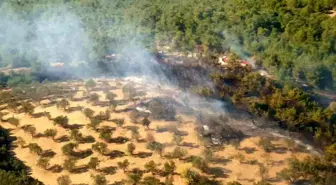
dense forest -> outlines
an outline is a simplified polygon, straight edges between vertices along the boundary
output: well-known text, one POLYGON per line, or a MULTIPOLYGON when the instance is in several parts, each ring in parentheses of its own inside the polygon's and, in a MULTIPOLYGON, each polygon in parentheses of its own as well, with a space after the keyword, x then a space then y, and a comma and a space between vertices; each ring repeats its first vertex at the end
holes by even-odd
POLYGON ((155 51, 157 45, 168 45, 180 51, 190 52, 201 46, 204 55, 217 55, 225 51, 231 51, 246 59, 255 55, 257 65, 261 65, 265 67, 279 79, 284 81, 289 80, 306 81, 313 86, 325 89, 335 88, 336 70, 335 64, 336 58, 336 19, 329 15, 336 4, 334 0, 263 0, 259 1, 247 0, 188 0, 184 1, 136 0, 111 1, 107 0, 56 0, 48 1, 36 0, 18 1, 3 1, 0 16, 3 21, 0 25, 2 32, 0 39, 2 43, 0 47, 0 65, 27 66, 40 62, 60 61, 65 62, 77 62, 81 61, 94 62, 99 58, 114 51, 126 48, 133 44, 138 44, 151 51, 155 51))
MULTIPOLYGON (((32 67, 33 74, 0 74, 0 87, 13 86, 47 79, 44 65, 53 62, 63 62, 67 64, 96 63, 105 55, 129 49, 134 45, 155 54, 158 45, 169 46, 179 52, 189 52, 202 51, 203 56, 218 56, 227 51, 236 54, 231 56, 246 59, 253 57, 257 65, 265 67, 279 82, 296 81, 305 82, 317 88, 334 90, 336 86, 336 18, 331 16, 336 4, 335 0, 181 0, 54 0, 47 1, 41 0, 9 0, 0 2, 0 67, 32 67)), ((336 103, 331 103, 328 108, 323 108, 315 102, 308 93, 298 88, 282 84, 256 74, 249 68, 242 68, 232 60, 232 67, 209 74, 217 92, 212 92, 201 88, 199 94, 225 99, 229 97, 234 105, 246 108, 252 113, 278 121, 280 125, 292 130, 311 134, 326 152, 325 160, 335 162, 336 158, 336 103)), ((306 178, 318 184, 327 184, 326 174, 333 177, 336 167, 316 159, 300 162, 295 160, 286 175, 290 180, 295 176, 306 178)), ((13 176, 25 177, 27 171, 21 163, 17 165, 17 161, 9 156, 9 135, 4 135, 5 141, 0 140, 4 150, 5 159, 9 158, 15 161, 0 168, 10 172, 0 172, 11 178, 11 171, 24 171, 20 173, 14 173, 13 176)), ((9 134, 4 131, 0 133, 9 134)))

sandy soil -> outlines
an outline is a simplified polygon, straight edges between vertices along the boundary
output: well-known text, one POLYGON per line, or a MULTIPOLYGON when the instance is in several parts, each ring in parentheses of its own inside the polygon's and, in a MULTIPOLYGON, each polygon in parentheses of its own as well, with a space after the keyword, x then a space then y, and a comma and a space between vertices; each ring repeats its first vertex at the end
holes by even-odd
MULTIPOLYGON (((259 163, 263 164, 268 170, 268 175, 270 179, 275 179, 276 173, 287 167, 287 160, 293 155, 301 157, 308 155, 303 153, 295 153, 287 151, 281 154, 273 152, 269 153, 265 153, 257 144, 260 138, 256 137, 252 137, 246 139, 241 142, 239 147, 234 147, 230 145, 226 145, 219 149, 214 154, 216 159, 221 159, 216 162, 210 163, 210 167, 222 169, 222 175, 216 179, 226 182, 235 180, 245 185, 253 184, 254 181, 260 179, 258 164, 248 164, 246 161, 251 161, 255 160, 259 163), (241 154, 245 157, 245 162, 241 162, 236 158, 237 154, 241 154), (255 151, 251 153, 244 152, 244 148, 251 148, 255 151)), ((201 156, 204 149, 203 143, 199 140, 198 135, 195 131, 195 118, 193 117, 181 114, 185 123, 170 122, 153 120, 148 130, 141 125, 136 125, 130 121, 129 113, 111 113, 111 119, 118 118, 125 118, 125 125, 119 128, 115 123, 104 121, 100 126, 109 126, 116 127, 112 137, 121 136, 131 138, 131 131, 127 130, 127 126, 138 126, 141 138, 146 138, 149 132, 154 136, 156 141, 163 143, 171 144, 165 149, 165 153, 170 151, 177 147, 172 144, 173 134, 168 132, 156 133, 155 129, 160 126, 176 125, 179 130, 188 132, 188 136, 183 136, 183 142, 191 143, 194 147, 182 147, 188 150, 188 156, 192 155, 201 156)), ((90 170, 87 172, 79 174, 72 174, 64 170, 60 173, 54 173, 40 168, 36 164, 39 157, 35 154, 30 153, 28 148, 15 147, 14 151, 18 158, 23 161, 32 169, 32 176, 38 179, 47 185, 56 185, 58 177, 62 175, 69 175, 73 183, 87 183, 92 184, 91 174, 97 174, 97 172, 90 170)), ((45 151, 49 149, 57 153, 50 161, 50 166, 57 164, 62 165, 66 158, 62 153, 61 147, 69 142, 57 143, 51 139, 43 137, 39 138, 33 138, 22 130, 7 123, 0 123, 6 128, 10 128, 14 129, 12 132, 14 136, 23 138, 27 144, 32 143, 38 143, 45 151)), ((98 157, 101 161, 99 168, 110 167, 112 166, 117 167, 117 162, 127 159, 131 162, 129 169, 136 168, 144 169, 144 164, 153 159, 162 168, 164 163, 167 159, 161 157, 156 153, 147 158, 139 158, 129 155, 114 159, 94 153, 89 157, 78 160, 77 166, 88 164, 90 157, 98 157)), ((82 112, 78 111, 68 113, 53 106, 46 108, 38 105, 35 109, 35 113, 45 111, 50 112, 52 118, 57 116, 64 115, 68 116, 70 124, 78 124, 85 125, 80 130, 84 136, 90 135, 95 137, 96 141, 105 142, 99 138, 99 133, 89 129, 85 126, 89 121, 82 112)), ((56 125, 45 117, 39 118, 32 118, 31 116, 23 114, 15 114, 6 110, 2 111, 10 113, 4 117, 14 116, 20 120, 20 126, 28 125, 32 125, 36 127, 37 133, 42 133, 47 129, 56 128, 58 132, 56 138, 65 135, 70 135, 68 131, 56 125)), ((106 107, 93 106, 85 101, 79 102, 70 102, 72 106, 80 105, 93 110, 97 113, 101 111, 105 111, 106 107)), ((126 178, 126 176, 119 168, 114 175, 105 175, 110 184, 126 178)), ((186 163, 181 160, 174 160, 177 166, 177 172, 181 173, 186 169, 191 167, 191 163, 186 163)), ((119 150, 126 153, 128 143, 123 144, 108 144, 108 150, 119 150)), ((135 154, 142 152, 152 152, 146 148, 146 143, 140 143, 134 142, 136 146, 135 154)), ((185 180, 178 175, 174 175, 174 184, 186 184, 185 180)), ((117 95, 118 100, 124 99, 120 88, 119 88, 112 91, 117 95)), ((78 149, 82 150, 91 148, 92 144, 80 144, 78 149)), ((100 100, 105 100, 105 92, 95 92, 100 95, 100 100)), ((279 140, 273 144, 280 146, 284 146, 284 141, 279 140)), ((272 184, 279 185, 289 184, 283 181, 277 181, 272 184)), ((150 92, 145 97, 150 97, 158 95, 156 92, 150 92)), ((79 91, 75 97, 79 97, 83 96, 83 92, 79 91)), ((115 86, 118 84, 114 81, 109 81, 110 85, 115 86)), ((133 104, 128 104, 117 108, 121 109, 133 104)), ((84 91, 84 86, 79 89, 84 91)), ((47 100, 42 103, 48 103, 47 100)), ((124 84, 127 82, 120 81, 124 84)))

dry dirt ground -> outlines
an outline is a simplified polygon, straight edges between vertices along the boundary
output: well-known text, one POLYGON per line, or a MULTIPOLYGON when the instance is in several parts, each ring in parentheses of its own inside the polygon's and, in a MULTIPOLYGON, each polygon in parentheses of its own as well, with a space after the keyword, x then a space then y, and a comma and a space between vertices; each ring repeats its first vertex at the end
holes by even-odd
MULTIPOLYGON (((260 176, 258 163, 263 164, 267 170, 267 175, 269 179, 276 179, 276 173, 285 168, 288 164, 287 160, 294 155, 301 159, 308 154, 297 152, 292 152, 288 150, 281 154, 274 152, 266 153, 263 149, 258 146, 259 137, 252 137, 243 140, 238 147, 227 145, 216 149, 214 153, 214 160, 209 164, 211 168, 217 169, 218 173, 216 179, 224 182, 237 181, 245 185, 253 184, 254 181, 260 180, 260 176), (247 153, 245 149, 251 149, 252 153, 247 153)), ((172 142, 173 135, 169 132, 157 133, 155 128, 171 125, 176 125, 178 129, 187 132, 188 136, 183 136, 183 142, 192 144, 194 146, 183 146, 181 147, 187 149, 188 155, 202 156, 202 152, 205 148, 203 144, 195 130, 196 118, 178 113, 183 118, 184 122, 180 123, 173 121, 152 120, 149 129, 145 128, 140 124, 136 125, 130 121, 130 113, 124 112, 119 113, 111 112, 111 119, 118 118, 125 118, 125 125, 118 127, 115 123, 108 121, 104 121, 100 126, 107 126, 116 127, 112 137, 123 136, 131 139, 131 131, 127 130, 127 126, 138 126, 141 138, 146 139, 148 133, 152 133, 156 141, 168 144, 163 153, 171 151, 176 147, 172 142)), ((17 114, 5 109, 1 112, 10 112, 4 117, 13 116, 20 120, 20 126, 15 127, 7 123, 1 123, 2 127, 13 129, 12 134, 17 137, 21 137, 28 143, 36 143, 46 150, 50 149, 57 154, 50 161, 50 166, 57 164, 62 166, 66 157, 62 152, 61 148, 69 142, 56 143, 51 139, 45 137, 35 138, 26 133, 20 128, 25 125, 34 125, 38 133, 43 133, 46 129, 57 128, 57 137, 65 135, 70 135, 69 131, 53 124, 53 121, 45 117, 38 118, 34 118, 23 113, 17 114)), ((38 156, 30 152, 28 148, 15 147, 14 151, 16 156, 32 169, 31 175, 47 185, 56 185, 58 177, 62 175, 69 175, 73 184, 85 183, 88 184, 94 184, 90 174, 98 174, 98 172, 93 170, 89 170, 83 173, 75 174, 70 173, 65 170, 59 173, 53 173, 37 166, 38 156)), ((98 168, 111 167, 118 167, 117 162, 127 159, 131 162, 129 169, 136 168, 144 169, 144 164, 151 160, 161 165, 158 168, 162 168, 164 163, 169 159, 162 158, 156 153, 151 151, 146 148, 146 142, 132 142, 136 145, 135 154, 142 152, 152 153, 152 156, 145 158, 140 158, 135 155, 127 155, 123 157, 113 159, 94 152, 91 156, 78 160, 77 166, 88 164, 90 157, 98 157, 101 162, 98 168)), ((80 124, 85 126, 80 129, 84 136, 90 135, 94 137, 96 141, 103 142, 98 133, 86 127, 89 121, 80 110, 76 112, 68 113, 54 106, 44 108, 38 104, 35 109, 35 113, 45 111, 50 112, 52 118, 62 115, 66 115, 69 119, 69 124, 80 124)), ((110 184, 127 178, 126 174, 119 168, 116 173, 112 175, 104 175, 110 184)), ((105 111, 107 107, 93 106, 85 101, 79 102, 70 101, 71 106, 83 105, 86 108, 90 108, 96 112, 105 111)), ((192 164, 182 160, 174 159, 177 167, 176 172, 181 173, 188 168, 192 168, 192 164)), ((109 150, 118 150, 127 153, 127 143, 121 144, 107 143, 109 150)), ((120 84, 116 84, 116 80, 112 80, 108 83, 119 88, 110 91, 117 94, 116 100, 120 100, 124 99, 120 84)), ((186 180, 179 175, 174 175, 174 184, 186 184, 186 180)), ((92 143, 80 144, 78 150, 90 149, 92 143)), ((271 184, 280 185, 288 184, 287 182, 274 180, 271 184)), ((159 96, 159 93, 147 92, 146 98, 150 97, 159 96)), ((96 91, 100 96, 100 100, 105 100, 105 93, 101 91, 96 91)), ((283 140, 272 141, 279 146, 285 145, 283 140)), ((82 86, 76 96, 81 97, 85 88, 82 86)), ((130 101, 128 105, 118 106, 117 110, 133 105, 130 101)), ((163 182, 164 178, 157 176, 163 182)), ((150 173, 146 173, 144 176, 150 175, 150 173)), ((214 177, 208 174, 203 174, 208 176, 214 177)))

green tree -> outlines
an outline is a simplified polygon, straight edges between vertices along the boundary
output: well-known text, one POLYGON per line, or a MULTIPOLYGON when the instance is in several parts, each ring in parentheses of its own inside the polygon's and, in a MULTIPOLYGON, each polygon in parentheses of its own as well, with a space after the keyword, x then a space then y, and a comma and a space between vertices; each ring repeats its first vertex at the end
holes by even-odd
POLYGON ((64 99, 60 100, 59 103, 58 101, 56 105, 57 107, 58 108, 63 108, 61 109, 65 110, 70 106, 70 102, 68 100, 64 99))
POLYGON ((49 161, 51 160, 49 158, 41 157, 37 162, 37 166, 38 166, 44 169, 45 170, 47 170, 50 165, 49 161))
POLYGON ((55 139, 56 134, 57 136, 57 130, 55 129, 48 129, 44 131, 44 135, 47 137, 51 137, 54 141, 55 139))
POLYGON ((144 177, 143 182, 144 185, 160 185, 161 184, 159 179, 153 176, 146 176, 148 177, 144 177))
POLYGON ((107 185, 108 181, 106 179, 103 175, 91 175, 92 180, 93 178, 94 184, 95 185, 107 185))
POLYGON ((63 176, 59 176, 57 179, 57 181, 58 185, 71 185, 72 182, 69 176, 67 175, 61 175, 63 176))
POLYGON ((163 169, 166 175, 171 175, 175 172, 176 168, 175 162, 173 161, 168 161, 170 162, 165 162, 164 167, 164 169, 163 169))
POLYGON ((128 145, 127 143, 127 150, 130 155, 133 155, 134 153, 134 149, 135 151, 136 147, 133 143, 129 143, 128 145))
POLYGON ((92 109, 86 108, 83 110, 84 115, 88 118, 92 118, 94 114, 94 111, 92 109))
POLYGON ((93 88, 96 87, 96 82, 94 80, 90 79, 91 80, 86 81, 85 85, 84 85, 87 90, 88 88, 88 90, 93 88))
POLYGON ((101 142, 98 142, 92 145, 92 150, 93 150, 99 153, 100 154, 105 155, 107 152, 107 146, 106 144, 101 142))
POLYGON ((8 119, 8 123, 10 123, 10 124, 15 126, 16 127, 20 126, 19 125, 19 120, 16 118, 14 117, 12 117, 8 119))
POLYGON ((118 167, 121 169, 122 169, 125 173, 130 164, 128 160, 126 158, 124 161, 120 162, 117 163, 118 167))
POLYGON ((91 169, 96 170, 99 165, 100 162, 98 158, 96 157, 91 157, 89 163, 88 162, 88 167, 91 169))
POLYGON ((152 160, 148 162, 147 162, 144 167, 145 167, 145 169, 149 172, 151 172, 154 176, 154 174, 157 170, 157 168, 158 164, 157 164, 152 160))

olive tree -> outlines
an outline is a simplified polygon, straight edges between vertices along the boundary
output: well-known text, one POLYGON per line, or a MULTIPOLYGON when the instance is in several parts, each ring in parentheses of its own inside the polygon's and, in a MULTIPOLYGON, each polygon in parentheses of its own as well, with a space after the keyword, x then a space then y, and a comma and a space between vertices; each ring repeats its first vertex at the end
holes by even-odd
POLYGON ((128 160, 126 158, 124 161, 120 162, 117 163, 118 167, 121 169, 122 169, 125 173, 130 164, 128 160))
POLYGON ((93 185, 107 185, 108 181, 106 180, 105 176, 101 175, 91 175, 91 179, 92 178, 94 182, 93 181, 93 185))
POLYGON ((105 155, 107 152, 107 145, 105 143, 101 142, 96 142, 96 143, 92 145, 92 150, 93 150, 99 153, 100 154, 105 155))
POLYGON ((127 146, 127 150, 130 155, 133 155, 133 153, 136 148, 136 147, 133 143, 129 143, 127 146))
POLYGON ((149 172, 151 172, 154 176, 154 174, 157 170, 157 168, 158 164, 157 164, 152 160, 148 162, 147 162, 144 167, 145 167, 145 169, 149 172))
POLYGON ((44 131, 44 135, 47 137, 51 137, 54 141, 55 139, 56 134, 57 136, 57 130, 55 129, 48 129, 44 131))
POLYGON ((59 177, 58 176, 57 181, 58 185, 71 185, 72 182, 69 176, 67 175, 63 175, 59 177))
POLYGON ((49 158, 41 157, 37 162, 37 166, 38 166, 44 169, 45 170, 47 170, 50 165, 49 161, 51 160, 49 158))
POLYGON ((88 167, 91 169, 96 170, 99 165, 100 162, 98 158, 96 157, 91 157, 89 163, 88 162, 88 167))
POLYGON ((56 106, 57 108, 61 108, 61 109, 65 110, 70 106, 70 102, 68 100, 64 99, 60 100, 59 102, 57 102, 56 106))

